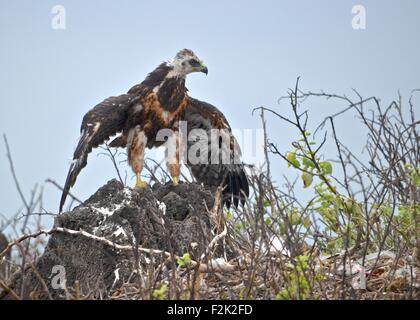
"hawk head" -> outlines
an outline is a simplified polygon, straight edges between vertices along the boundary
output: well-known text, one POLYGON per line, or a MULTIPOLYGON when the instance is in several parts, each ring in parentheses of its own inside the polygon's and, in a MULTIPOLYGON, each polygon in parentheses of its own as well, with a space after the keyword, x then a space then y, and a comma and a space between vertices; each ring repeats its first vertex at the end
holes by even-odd
POLYGON ((175 57, 172 61, 168 62, 168 66, 173 67, 169 74, 170 77, 184 77, 188 74, 194 72, 202 72, 208 75, 208 69, 205 65, 202 60, 197 57, 192 50, 187 49, 183 49, 177 53, 175 57))

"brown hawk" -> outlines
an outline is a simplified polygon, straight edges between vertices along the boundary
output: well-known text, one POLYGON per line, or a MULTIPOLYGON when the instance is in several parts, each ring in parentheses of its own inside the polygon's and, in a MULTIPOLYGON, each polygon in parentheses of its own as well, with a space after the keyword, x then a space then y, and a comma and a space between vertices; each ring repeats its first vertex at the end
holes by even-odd
POLYGON ((77 176, 87 163, 88 154, 113 136, 119 134, 110 144, 111 147, 126 147, 129 164, 136 175, 136 187, 143 187, 147 184, 141 180, 145 149, 163 145, 172 146, 175 151, 166 157, 167 166, 174 184, 178 183, 180 172, 180 160, 182 155, 188 154, 188 148, 200 146, 199 151, 192 157, 202 159, 198 162, 184 156, 184 161, 197 181, 209 187, 223 186, 223 201, 229 208, 232 202, 237 207, 240 200, 243 204, 249 195, 248 181, 243 165, 240 161, 240 149, 223 114, 214 106, 190 97, 185 86, 185 79, 188 74, 194 72, 208 73, 207 67, 191 50, 183 49, 170 61, 161 64, 147 76, 143 82, 132 87, 126 94, 108 98, 94 107, 84 116, 81 127, 81 135, 74 154, 63 190, 59 208, 61 212, 70 188, 75 184, 77 176), (205 138, 189 139, 189 135, 198 130, 204 132, 205 138), (182 122, 186 123, 186 137, 179 131, 182 122), (169 130, 166 140, 158 137, 163 130, 169 130), (187 141, 185 151, 182 147, 184 139, 187 141), (221 132, 214 136, 213 131, 221 132), (204 149, 208 151, 207 155, 203 154, 204 149))

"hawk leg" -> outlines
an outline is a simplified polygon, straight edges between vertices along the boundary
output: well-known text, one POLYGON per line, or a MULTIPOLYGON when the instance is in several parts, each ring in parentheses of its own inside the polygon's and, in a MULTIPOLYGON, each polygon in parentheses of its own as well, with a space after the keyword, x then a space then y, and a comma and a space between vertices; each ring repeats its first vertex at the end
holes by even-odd
POLYGON ((167 167, 172 179, 174 185, 178 185, 179 181, 181 163, 180 165, 181 144, 179 132, 176 132, 170 136, 166 144, 166 161, 167 167))
POLYGON ((136 181, 135 188, 142 188, 147 186, 146 182, 142 181, 141 177, 141 173, 143 168, 144 162, 144 156, 145 148, 147 144, 147 138, 143 131, 140 128, 140 126, 136 126, 134 129, 130 130, 128 138, 127 149, 128 157, 128 161, 132 169, 136 175, 136 181))

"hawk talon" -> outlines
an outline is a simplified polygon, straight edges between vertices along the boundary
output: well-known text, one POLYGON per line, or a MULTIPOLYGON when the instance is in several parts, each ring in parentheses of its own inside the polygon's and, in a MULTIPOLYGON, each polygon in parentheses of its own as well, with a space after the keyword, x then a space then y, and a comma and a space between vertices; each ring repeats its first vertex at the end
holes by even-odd
POLYGON ((179 177, 178 176, 173 176, 175 177, 172 177, 174 187, 175 185, 176 187, 179 183, 179 177))
POLYGON ((136 182, 136 184, 134 188, 136 189, 140 188, 144 188, 147 187, 147 183, 143 181, 140 181, 136 182))
POLYGON ((135 188, 143 188, 147 187, 147 183, 141 180, 141 177, 138 175, 137 174, 136 183, 134 187, 135 188))

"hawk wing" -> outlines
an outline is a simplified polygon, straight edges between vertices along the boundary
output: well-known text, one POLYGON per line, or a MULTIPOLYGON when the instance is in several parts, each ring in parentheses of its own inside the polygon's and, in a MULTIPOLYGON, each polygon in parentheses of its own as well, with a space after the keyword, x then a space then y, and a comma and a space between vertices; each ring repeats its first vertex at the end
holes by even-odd
POLYGON ((74 153, 72 162, 70 166, 64 187, 60 203, 59 211, 61 212, 65 201, 70 189, 75 183, 78 175, 82 169, 86 166, 88 155, 93 148, 97 147, 114 135, 122 130, 126 121, 128 108, 135 102, 134 96, 129 94, 122 95, 108 98, 94 107, 84 117, 81 126, 81 135, 74 153))
POLYGON ((198 143, 200 149, 207 148, 203 143, 208 145, 207 163, 194 163, 187 153, 188 157, 185 162, 190 169, 192 174, 198 182, 211 187, 223 186, 223 202, 229 209, 232 202, 237 207, 240 200, 243 205, 249 195, 249 186, 247 177, 242 163, 240 160, 241 152, 238 144, 231 132, 231 129, 224 115, 215 107, 210 104, 196 99, 190 98, 189 103, 185 111, 184 121, 187 121, 188 130, 188 135, 191 139, 192 130, 197 129, 203 129, 207 134, 207 139, 203 139, 200 146, 199 138, 188 142, 188 153, 193 147, 196 151, 198 143), (214 129, 221 134, 211 134, 212 129, 214 129), (195 149, 192 145, 196 145, 195 149))

